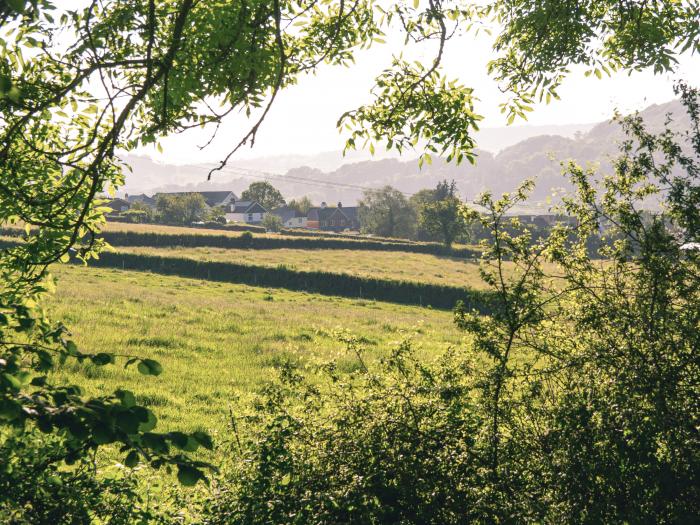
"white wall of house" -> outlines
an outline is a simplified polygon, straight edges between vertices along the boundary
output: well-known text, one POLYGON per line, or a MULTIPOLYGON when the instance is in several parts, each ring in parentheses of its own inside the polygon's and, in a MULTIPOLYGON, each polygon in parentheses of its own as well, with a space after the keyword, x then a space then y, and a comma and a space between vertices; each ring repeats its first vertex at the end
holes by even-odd
POLYGON ((260 222, 263 220, 265 213, 229 213, 231 212, 225 214, 226 222, 255 223, 260 222))
POLYGON ((307 217, 295 217, 287 220, 284 224, 285 227, 290 228, 305 228, 307 225, 307 217))

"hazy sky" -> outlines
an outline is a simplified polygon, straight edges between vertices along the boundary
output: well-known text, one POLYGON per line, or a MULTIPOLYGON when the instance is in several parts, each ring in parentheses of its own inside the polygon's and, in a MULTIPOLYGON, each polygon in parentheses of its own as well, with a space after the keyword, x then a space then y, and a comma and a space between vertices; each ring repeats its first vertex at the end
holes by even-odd
MULTIPOLYGON (((388 43, 357 54, 357 64, 351 68, 325 66, 314 76, 302 78, 298 84, 281 92, 259 133, 254 149, 241 150, 231 162, 236 159, 297 153, 308 154, 343 149, 343 139, 335 127, 337 118, 344 112, 370 100, 369 93, 376 75, 390 63, 392 53, 402 52, 403 44, 394 37, 388 43)), ((585 79, 582 69, 575 69, 559 91, 562 100, 537 106, 528 121, 529 125, 590 123, 610 118, 615 109, 627 112, 643 108, 651 104, 667 102, 673 98, 673 81, 681 77, 695 85, 700 85, 700 57, 683 56, 677 73, 673 75, 654 75, 650 72, 628 74, 622 73, 600 80, 592 76, 585 79)), ((478 99, 476 110, 485 117, 480 127, 501 127, 507 124, 497 105, 506 99, 494 81, 487 75, 486 64, 493 56, 489 36, 465 36, 450 42, 444 61, 449 76, 457 77, 466 85, 474 88, 478 99)), ((163 154, 151 149, 141 151, 160 161, 179 164, 218 161, 240 140, 250 125, 244 118, 235 116, 223 125, 216 140, 202 152, 197 146, 207 142, 210 132, 195 130, 162 140, 163 154)), ((528 125, 517 121, 515 125, 528 125)))

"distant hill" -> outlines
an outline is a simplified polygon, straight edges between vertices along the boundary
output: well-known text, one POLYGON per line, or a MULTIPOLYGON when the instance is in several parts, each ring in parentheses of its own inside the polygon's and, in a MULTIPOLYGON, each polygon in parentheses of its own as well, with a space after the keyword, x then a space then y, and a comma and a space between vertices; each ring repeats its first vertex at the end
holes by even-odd
MULTIPOLYGON (((292 159, 282 157, 236 162, 236 168, 217 173, 211 182, 203 182, 210 167, 205 165, 171 166, 156 163, 145 157, 128 156, 125 160, 133 166, 134 175, 128 177, 124 191, 131 193, 162 191, 192 191, 231 190, 240 192, 254 180, 267 178, 288 198, 307 195, 315 201, 354 203, 362 196, 363 189, 391 185, 407 193, 413 193, 423 188, 435 186, 441 179, 456 180, 461 196, 470 199, 487 189, 497 193, 513 191, 523 179, 533 177, 537 178, 537 188, 533 196, 533 201, 544 201, 554 190, 570 188, 561 173, 560 163, 573 159, 580 164, 599 163, 603 169, 609 167, 609 158, 617 152, 617 144, 623 137, 620 126, 613 122, 604 122, 596 125, 582 126, 559 126, 568 136, 557 134, 540 134, 518 141, 495 154, 479 149, 476 165, 464 164, 457 166, 438 159, 420 169, 415 159, 405 160, 394 158, 346 163, 331 169, 333 156, 329 153, 316 155, 321 167, 307 164, 287 170, 284 174, 265 174, 260 171, 277 171, 264 166, 282 166, 292 159)), ((650 106, 641 113, 649 129, 656 131, 662 129, 668 113, 683 116, 673 122, 675 130, 688 129, 688 118, 681 110, 680 102, 674 101, 665 104, 650 106)), ((295 160, 314 160, 314 156, 295 160)))

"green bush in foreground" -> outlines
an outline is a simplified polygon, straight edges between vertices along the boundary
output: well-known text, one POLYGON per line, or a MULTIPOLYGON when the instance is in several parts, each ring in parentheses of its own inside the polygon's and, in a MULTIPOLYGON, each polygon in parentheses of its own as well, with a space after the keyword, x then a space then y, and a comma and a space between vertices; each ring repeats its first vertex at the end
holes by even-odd
POLYGON ((577 218, 576 226, 561 224, 548 237, 534 242, 528 228, 504 215, 526 197, 533 184, 528 182, 515 194, 496 200, 485 194, 479 203, 489 211, 480 219, 495 241, 485 248, 483 276, 497 295, 492 315, 481 316, 461 306, 454 319, 472 338, 465 352, 454 351, 435 364, 422 364, 413 358, 409 342, 401 344, 377 366, 367 365, 355 340, 346 341, 358 359, 358 371, 347 377, 326 366, 327 383, 315 386, 290 367, 283 368, 281 383, 269 387, 257 404, 247 439, 233 441, 227 473, 206 509, 212 524, 245 523, 369 523, 434 524, 497 523, 694 523, 700 514, 700 407, 700 359, 700 250, 689 249, 700 237, 700 112, 697 91, 681 86, 683 100, 692 119, 692 131, 680 145, 672 132, 651 136, 637 117, 622 122, 632 139, 624 143, 613 175, 594 184, 593 175, 572 164, 567 167, 578 194, 565 202, 566 211, 577 218), (586 242, 599 231, 602 221, 613 225, 613 241, 600 247, 605 263, 591 258, 586 242), (640 212, 640 201, 654 197, 663 203, 658 213, 640 212), (516 264, 519 270, 507 278, 502 268, 505 258, 516 264), (545 275, 543 261, 558 264, 556 275, 545 275))
POLYGON ((91 462, 83 461, 71 468, 59 467, 54 458, 63 457, 66 453, 60 440, 35 433, 11 436, 0 444, 0 522, 5 525, 66 524, 102 523, 112 525, 126 525, 140 523, 155 523, 158 519, 157 515, 149 510, 140 493, 136 480, 125 471, 123 475, 113 478, 95 476, 95 467, 91 462))

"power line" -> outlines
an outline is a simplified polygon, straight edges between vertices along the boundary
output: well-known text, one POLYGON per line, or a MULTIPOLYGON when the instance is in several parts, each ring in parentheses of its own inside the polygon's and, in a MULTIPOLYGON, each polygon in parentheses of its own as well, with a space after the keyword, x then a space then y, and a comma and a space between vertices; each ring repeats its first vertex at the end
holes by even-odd
MULTIPOLYGON (((234 166, 228 166, 220 171, 255 180, 270 180, 324 187, 336 187, 344 189, 352 189, 364 191, 376 191, 381 188, 369 187, 360 185, 302 177, 293 175, 277 173, 254 169, 242 168, 234 166), (254 173, 259 175, 252 175, 254 173)), ((517 208, 529 209, 540 213, 544 211, 543 207, 533 204, 518 204, 517 208)), ((395 190, 408 198, 417 194, 399 190, 395 190)), ((476 201, 464 200, 466 204, 479 205, 476 201)))

